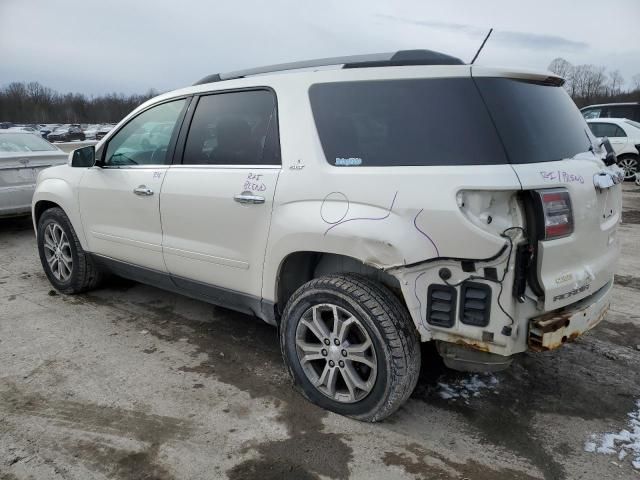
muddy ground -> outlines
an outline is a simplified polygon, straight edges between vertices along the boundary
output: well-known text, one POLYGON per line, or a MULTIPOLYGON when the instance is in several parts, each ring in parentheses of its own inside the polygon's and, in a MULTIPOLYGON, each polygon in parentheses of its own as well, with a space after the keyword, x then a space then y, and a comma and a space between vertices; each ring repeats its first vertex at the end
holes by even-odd
POLYGON ((397 414, 381 424, 365 424, 322 411, 305 401, 292 388, 281 361, 276 330, 253 318, 128 281, 113 279, 102 289, 81 296, 66 296, 53 293, 38 262, 30 220, 0 220, 0 479, 266 479, 359 479, 384 478, 497 480, 516 479, 640 479, 640 471, 633 469, 630 459, 583 451, 589 435, 622 430, 640 392, 640 188, 625 184, 625 223, 620 228, 622 253, 611 312, 596 330, 555 352, 519 355, 510 370, 491 376, 474 377, 446 370, 428 346, 424 350, 423 375, 411 399, 397 414))

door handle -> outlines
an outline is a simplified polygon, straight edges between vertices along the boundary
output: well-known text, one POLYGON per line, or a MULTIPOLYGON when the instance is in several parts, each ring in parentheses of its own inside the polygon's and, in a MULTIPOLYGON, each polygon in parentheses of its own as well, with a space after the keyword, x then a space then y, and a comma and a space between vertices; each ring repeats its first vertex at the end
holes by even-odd
POLYGON ((243 192, 242 194, 238 194, 234 196, 234 200, 239 203, 244 204, 261 204, 265 202, 265 198, 261 196, 254 195, 248 192, 243 192))
POLYGON ((150 196, 154 194, 153 190, 149 188, 144 185, 140 185, 140 186, 134 189, 133 193, 139 196, 150 196))

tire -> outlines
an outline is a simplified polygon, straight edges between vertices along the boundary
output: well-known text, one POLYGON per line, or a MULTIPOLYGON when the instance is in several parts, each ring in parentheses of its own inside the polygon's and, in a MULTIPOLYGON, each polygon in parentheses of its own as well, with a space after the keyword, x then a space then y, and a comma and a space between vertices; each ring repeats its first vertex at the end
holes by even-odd
POLYGON ((62 209, 56 207, 47 210, 43 213, 38 221, 37 230, 38 251, 43 268, 47 277, 56 290, 66 294, 74 294, 83 292, 97 287, 102 277, 102 273, 92 259, 83 249, 73 228, 67 216, 62 209))
POLYGON ((618 166, 624 170, 625 174, 625 180, 629 181, 633 181, 636 179, 636 175, 639 171, 639 158, 634 155, 624 155, 618 158, 618 166))
POLYGON ((396 411, 407 399, 413 391, 417 382, 421 363, 420 345, 417 332, 407 310, 392 293, 383 286, 359 275, 341 274, 326 276, 307 282, 294 293, 287 303, 280 327, 280 342, 284 359, 297 389, 310 401, 328 410, 363 421, 374 422, 384 419, 396 411), (342 335, 336 335, 335 324, 348 326, 336 329, 342 335), (303 362, 300 357, 311 359, 303 362))

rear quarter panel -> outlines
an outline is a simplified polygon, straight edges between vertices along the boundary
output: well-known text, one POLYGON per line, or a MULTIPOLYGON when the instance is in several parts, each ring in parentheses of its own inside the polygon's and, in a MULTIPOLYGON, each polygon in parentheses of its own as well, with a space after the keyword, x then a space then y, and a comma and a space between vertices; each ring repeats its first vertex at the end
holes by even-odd
POLYGON ((295 81, 289 84, 285 78, 274 85, 277 94, 286 90, 286 94, 278 95, 280 134, 283 169, 278 181, 266 254, 263 282, 263 298, 275 301, 279 268, 286 256, 297 251, 327 252, 350 256, 376 268, 387 269, 440 257, 483 259, 495 256, 505 244, 504 239, 475 225, 464 216, 457 204, 456 195, 461 190, 519 191, 520 187, 517 177, 510 165, 402 167, 334 167, 327 162, 316 130, 308 95, 309 84, 295 81))

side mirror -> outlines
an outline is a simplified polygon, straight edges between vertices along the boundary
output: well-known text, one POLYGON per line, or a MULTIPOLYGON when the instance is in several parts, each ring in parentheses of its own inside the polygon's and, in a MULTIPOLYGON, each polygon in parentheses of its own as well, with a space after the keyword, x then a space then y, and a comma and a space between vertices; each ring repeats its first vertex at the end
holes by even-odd
POLYGON ((95 155, 95 147, 92 145, 73 150, 70 155, 70 163, 71 167, 86 168, 94 166, 96 162, 95 155))
POLYGON ((606 154, 604 161, 605 165, 610 166, 617 163, 617 158, 614 150, 608 138, 603 136, 601 146, 604 146, 606 154))

